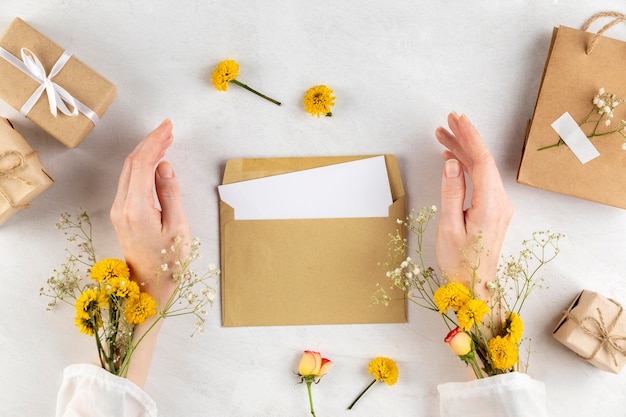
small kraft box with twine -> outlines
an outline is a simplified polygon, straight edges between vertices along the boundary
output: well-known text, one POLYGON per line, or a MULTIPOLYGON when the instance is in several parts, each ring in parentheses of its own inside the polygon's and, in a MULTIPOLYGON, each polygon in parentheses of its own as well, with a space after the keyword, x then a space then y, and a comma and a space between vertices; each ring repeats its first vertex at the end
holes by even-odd
POLYGON ((564 313, 553 333, 554 338, 573 351, 582 359, 605 371, 619 373, 626 363, 626 317, 620 304, 593 291, 583 290, 564 313))

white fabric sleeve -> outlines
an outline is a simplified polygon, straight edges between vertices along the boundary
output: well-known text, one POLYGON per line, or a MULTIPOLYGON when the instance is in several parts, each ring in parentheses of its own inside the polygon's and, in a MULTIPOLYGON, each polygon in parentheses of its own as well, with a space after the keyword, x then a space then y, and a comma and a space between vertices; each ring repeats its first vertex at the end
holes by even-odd
POLYGON ((545 387, 544 382, 537 381, 522 373, 512 372, 482 379, 465 382, 455 382, 438 385, 440 400, 440 417, 458 416, 471 417, 549 417, 546 406, 545 387))
POLYGON ((77 364, 66 367, 63 374, 63 381, 58 393, 57 402, 56 417, 157 417, 157 408, 155 403, 148 394, 131 381, 114 375, 96 365, 84 364, 77 364))

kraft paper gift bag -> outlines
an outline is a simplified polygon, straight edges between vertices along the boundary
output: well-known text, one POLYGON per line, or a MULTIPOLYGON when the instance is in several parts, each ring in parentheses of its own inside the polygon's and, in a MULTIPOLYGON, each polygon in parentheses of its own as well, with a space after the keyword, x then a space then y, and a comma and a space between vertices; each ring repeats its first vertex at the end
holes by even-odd
MULTIPOLYGON (((76 147, 93 128, 106 111, 116 96, 116 87, 73 55, 19 18, 15 18, 0 38, 0 98, 19 111, 52 136, 70 148, 76 147)), ((86 49, 93 46, 85 45, 86 49)))
MULTIPOLYGON (((393 202, 386 217, 356 218, 325 218, 258 220, 236 220, 234 208, 220 199, 220 239, 221 257, 222 325, 227 326, 249 326, 387 323, 406 322, 406 300, 392 302, 387 306, 370 304, 378 282, 385 282, 385 270, 377 263, 387 261, 389 236, 399 230, 397 219, 405 219, 405 194, 396 158, 391 155, 384 155, 393 202)), ((369 158, 368 156, 328 157, 241 159, 227 161, 222 184, 227 184, 369 158)), ((404 298, 400 291, 389 294, 398 298, 404 298)))
POLYGON ((613 107, 613 101, 626 98, 626 42, 601 35, 613 26, 626 21, 626 16, 619 13, 598 13, 588 20, 581 30, 562 26, 554 28, 550 47, 532 119, 529 123, 517 180, 520 183, 617 207, 626 208, 626 152, 622 149, 625 139, 626 102, 613 107), (586 31, 597 19, 611 17, 611 21, 595 33, 586 31), (561 140, 568 138, 568 145, 562 144, 561 140), (595 131, 598 136, 587 139, 595 131), (559 134, 552 126, 554 122, 559 134))
POLYGON ((22 209, 27 208, 31 201, 50 187, 54 181, 40 163, 37 153, 33 151, 24 138, 16 131, 8 120, 0 117, 0 225, 7 221, 10 217, 22 209))

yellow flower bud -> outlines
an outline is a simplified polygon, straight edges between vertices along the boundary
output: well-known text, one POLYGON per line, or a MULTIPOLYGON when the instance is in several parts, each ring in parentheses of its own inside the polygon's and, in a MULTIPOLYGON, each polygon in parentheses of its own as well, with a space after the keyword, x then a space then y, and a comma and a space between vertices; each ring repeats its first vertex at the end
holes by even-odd
POLYGON ((472 344, 472 340, 469 334, 464 331, 459 327, 457 327, 450 331, 445 338, 444 341, 457 356, 464 356, 470 353, 473 348, 472 344))

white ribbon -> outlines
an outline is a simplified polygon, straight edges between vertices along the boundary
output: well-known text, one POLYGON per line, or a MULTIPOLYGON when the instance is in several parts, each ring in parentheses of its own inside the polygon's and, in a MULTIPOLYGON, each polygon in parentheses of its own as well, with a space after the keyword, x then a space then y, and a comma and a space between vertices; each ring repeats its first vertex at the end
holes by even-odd
POLYGON ((67 116, 76 117, 79 112, 83 114, 95 124, 100 120, 96 113, 73 96, 61 86, 51 80, 63 69, 71 56, 70 52, 64 51, 60 58, 57 60, 49 74, 47 75, 45 69, 40 61, 34 53, 26 48, 21 48, 21 53, 22 61, 0 46, 0 57, 4 59, 24 73, 40 84, 34 92, 19 111, 25 116, 30 112, 45 90, 46 91, 50 112, 55 118, 57 115, 57 109, 67 116))

